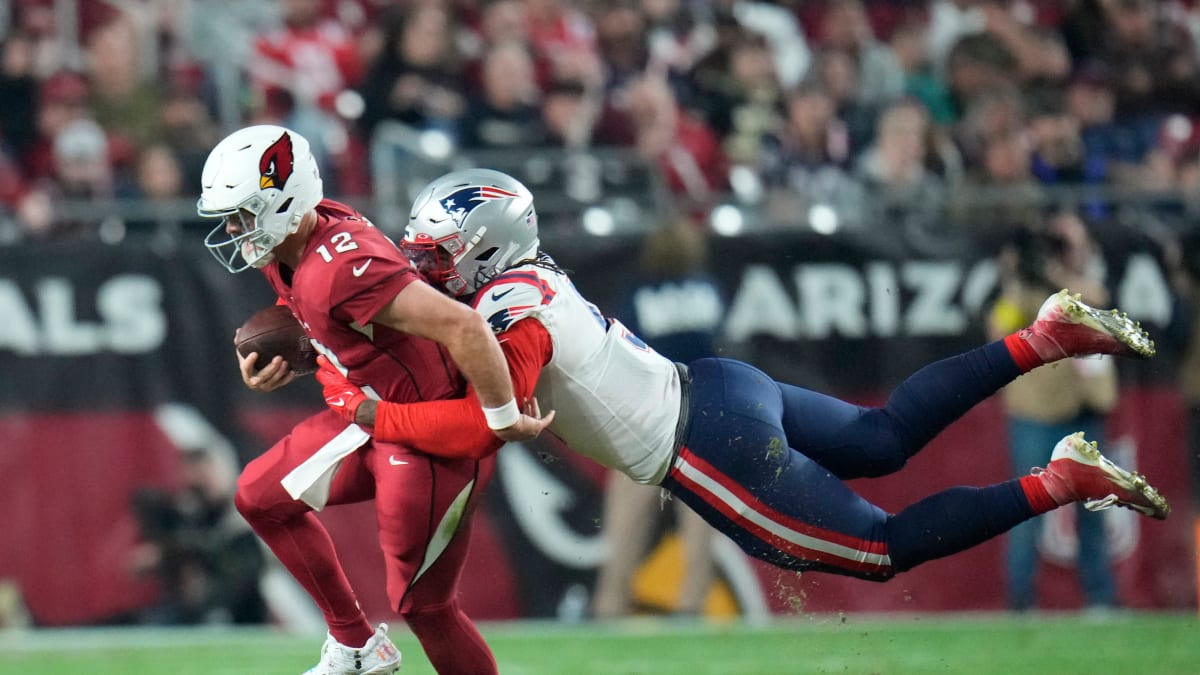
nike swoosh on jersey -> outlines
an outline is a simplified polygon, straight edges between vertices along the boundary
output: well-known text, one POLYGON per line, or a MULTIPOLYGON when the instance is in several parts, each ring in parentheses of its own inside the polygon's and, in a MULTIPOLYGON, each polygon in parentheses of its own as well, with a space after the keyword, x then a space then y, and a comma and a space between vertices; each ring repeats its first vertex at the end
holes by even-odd
POLYGON ((356 266, 352 268, 352 272, 355 277, 361 277, 365 272, 373 260, 374 259, 369 259, 360 266, 356 266))
POLYGON ((344 398, 339 398, 336 400, 332 400, 328 401, 328 405, 339 407, 344 407, 346 402, 345 402, 344 398))
POLYGON ((409 463, 409 462, 405 460, 399 460, 393 455, 389 457, 389 463, 393 466, 405 465, 409 463))
POLYGON ((510 288, 501 293, 493 292, 491 296, 491 301, 497 301, 501 299, 514 290, 514 288, 510 288))

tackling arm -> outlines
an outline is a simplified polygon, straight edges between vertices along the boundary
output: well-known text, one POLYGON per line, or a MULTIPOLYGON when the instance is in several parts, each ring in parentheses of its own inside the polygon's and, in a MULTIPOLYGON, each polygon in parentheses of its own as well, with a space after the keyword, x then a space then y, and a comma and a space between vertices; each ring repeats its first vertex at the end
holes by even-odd
MULTIPOLYGON (((383 401, 362 400, 355 411, 355 421, 365 426, 374 426, 373 436, 380 441, 396 442, 432 455, 455 458, 479 458, 497 451, 504 443, 488 426, 473 387, 466 398, 405 404, 383 401)), ((552 342, 545 328, 536 319, 520 320, 497 337, 512 377, 511 385, 521 401, 532 397, 541 369, 552 356, 552 342)), ((326 401, 341 399, 348 383, 336 373, 323 368, 318 377, 326 388, 326 401)), ((542 419, 548 423, 553 413, 542 419)), ((330 405, 340 412, 342 406, 330 405)))
POLYGON ((523 428, 530 425, 531 418, 521 415, 517 406, 504 356, 486 321, 467 306, 450 299, 423 282, 409 283, 384 309, 371 320, 401 331, 433 340, 443 345, 464 376, 475 390, 490 427, 505 440, 517 440, 526 436, 523 428))

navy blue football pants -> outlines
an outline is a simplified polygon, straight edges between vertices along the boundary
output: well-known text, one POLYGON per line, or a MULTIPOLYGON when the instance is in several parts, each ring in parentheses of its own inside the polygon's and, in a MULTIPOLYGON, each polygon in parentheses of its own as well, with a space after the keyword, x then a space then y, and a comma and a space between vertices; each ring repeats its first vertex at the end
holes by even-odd
POLYGON ((788 570, 817 570, 882 581, 926 561, 959 552, 1002 533, 1034 515, 1017 479, 984 488, 956 487, 932 495, 892 515, 853 492, 844 480, 892 474, 950 423, 1021 374, 1003 342, 998 341, 925 366, 900 385, 882 408, 866 407, 774 380, 748 364, 728 359, 706 358, 690 363, 690 421, 680 452, 662 485, 754 556, 788 570))

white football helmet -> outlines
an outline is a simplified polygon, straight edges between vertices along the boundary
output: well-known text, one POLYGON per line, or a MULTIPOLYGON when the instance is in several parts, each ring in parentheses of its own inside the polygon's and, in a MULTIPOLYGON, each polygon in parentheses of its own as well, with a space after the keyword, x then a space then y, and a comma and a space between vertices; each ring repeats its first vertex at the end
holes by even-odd
POLYGON ((267 264, 273 257, 272 250, 297 229, 305 213, 315 208, 323 198, 323 188, 317 164, 306 139, 290 129, 271 125, 258 125, 244 128, 232 133, 215 146, 207 158, 202 174, 202 192, 196 207, 201 217, 221 218, 221 222, 206 236, 205 245, 226 268, 235 273, 267 264), (244 228, 240 234, 230 236, 226 231, 227 219, 241 217, 244 228), (253 214, 253 224, 247 224, 241 212, 253 214))
POLYGON ((435 284, 456 296, 473 293, 495 276, 517 261, 536 258, 539 246, 537 217, 531 192, 512 176, 491 169, 473 168, 449 173, 434 180, 421 190, 414 204, 401 246, 421 271, 435 284))

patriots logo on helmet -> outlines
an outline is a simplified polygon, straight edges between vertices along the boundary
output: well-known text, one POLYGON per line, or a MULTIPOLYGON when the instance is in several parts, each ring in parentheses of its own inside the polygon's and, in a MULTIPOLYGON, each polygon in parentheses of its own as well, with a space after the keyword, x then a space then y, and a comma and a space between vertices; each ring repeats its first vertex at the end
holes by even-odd
POLYGON ((458 229, 463 229, 466 218, 475 208, 486 202, 502 199, 519 198, 519 194, 493 186, 472 186, 458 190, 441 200, 441 205, 444 210, 455 222, 458 229))
POLYGON ((281 137, 265 150, 259 162, 260 178, 260 189, 270 188, 283 189, 292 174, 294 157, 292 140, 290 134, 284 132, 281 137))

